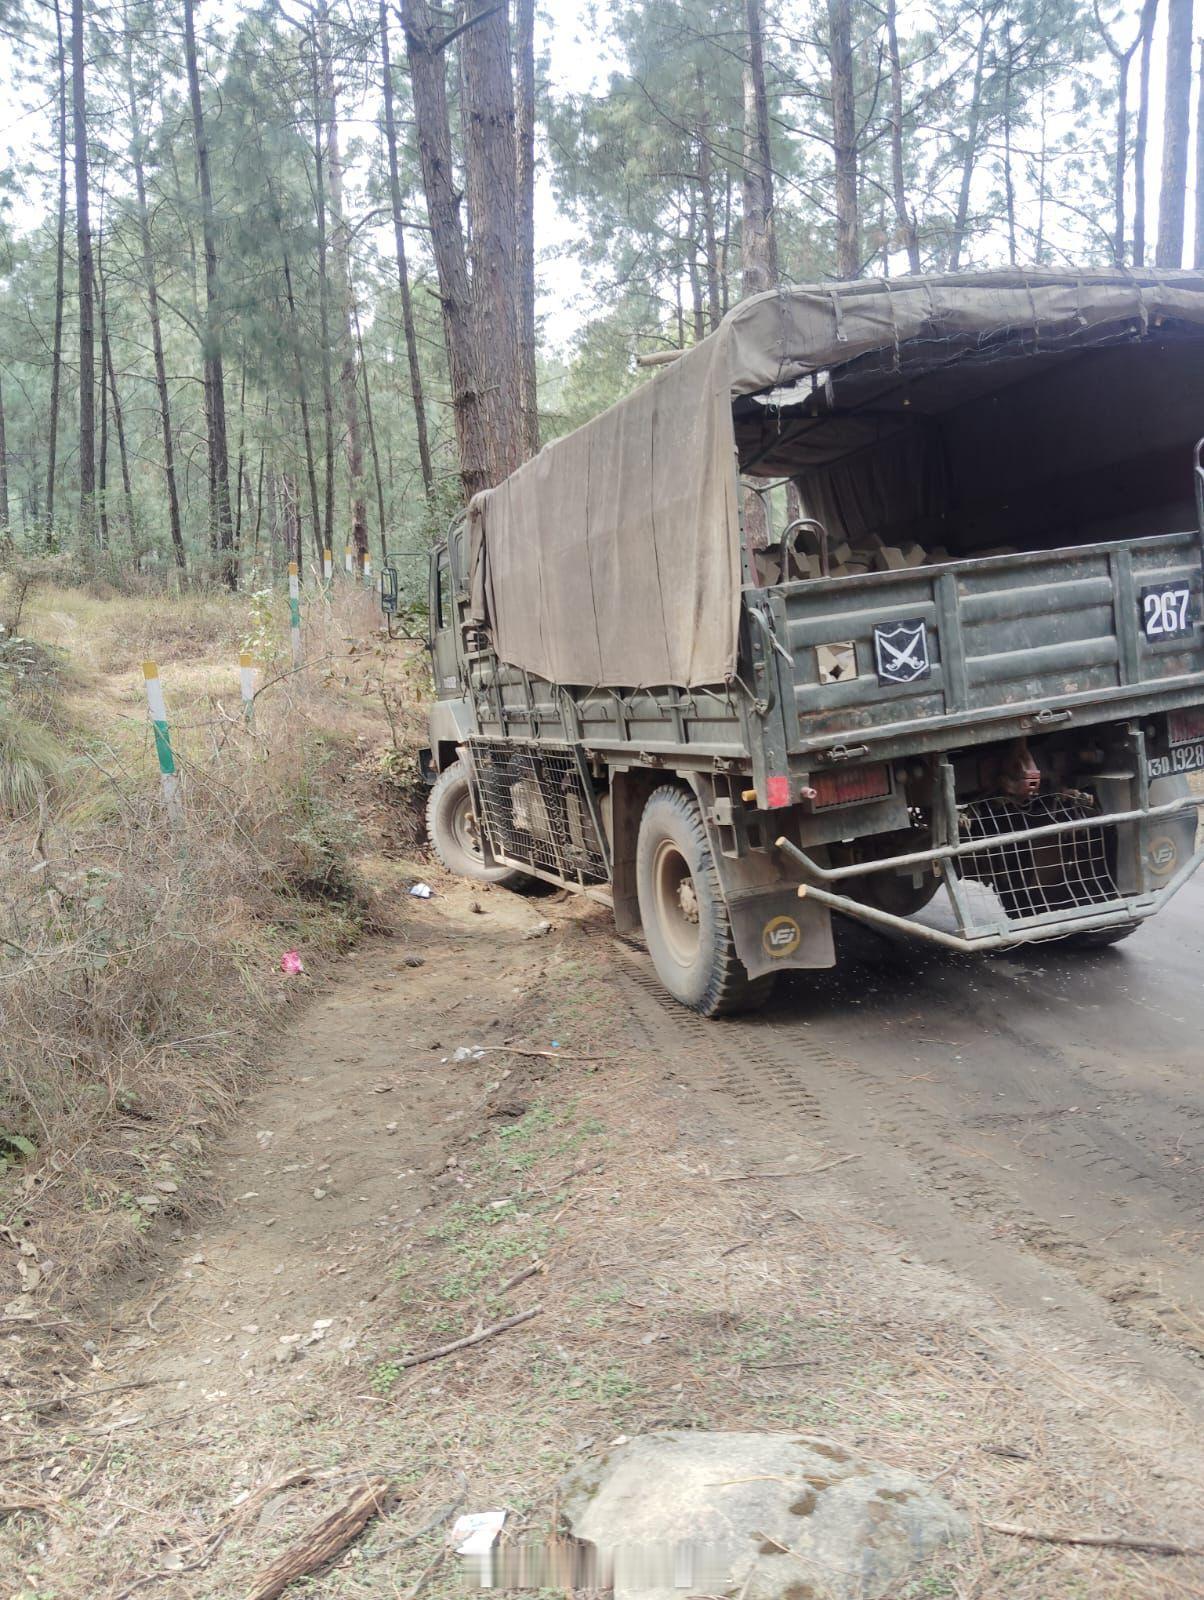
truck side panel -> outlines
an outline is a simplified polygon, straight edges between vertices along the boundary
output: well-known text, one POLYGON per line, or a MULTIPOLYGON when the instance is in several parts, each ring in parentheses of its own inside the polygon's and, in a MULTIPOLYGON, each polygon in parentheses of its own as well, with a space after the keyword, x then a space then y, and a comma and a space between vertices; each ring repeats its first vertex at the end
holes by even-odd
POLYGON ((1097 717, 1139 707, 1152 690, 1161 706, 1198 700, 1204 687, 1204 634, 1201 630, 1201 550, 1199 534, 1187 533, 1115 544, 985 559, 905 572, 781 585, 767 592, 779 633, 793 658, 793 681, 783 703, 789 751, 820 754, 836 741, 868 736, 874 744, 923 729, 949 740, 974 725, 979 738, 999 718, 1083 704, 1097 717), (1165 622, 1187 624, 1146 634, 1148 594, 1178 596, 1183 604, 1165 622), (831 677, 833 661, 843 670, 831 677))

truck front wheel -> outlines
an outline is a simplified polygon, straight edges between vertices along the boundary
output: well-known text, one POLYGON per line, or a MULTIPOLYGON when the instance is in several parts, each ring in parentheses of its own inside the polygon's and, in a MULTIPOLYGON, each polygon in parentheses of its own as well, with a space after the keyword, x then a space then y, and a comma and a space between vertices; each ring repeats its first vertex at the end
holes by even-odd
POLYGON ((636 856, 637 897, 646 942, 660 981, 677 1000, 708 1017, 755 1008, 766 1001, 773 986, 773 975, 751 979, 738 957, 725 901, 698 803, 690 793, 668 786, 655 790, 646 803, 640 822, 636 856))
POLYGON ((452 873, 475 881, 512 887, 524 880, 524 874, 507 867, 486 865, 481 847, 472 793, 464 763, 458 760, 441 771, 430 793, 427 805, 427 830, 431 845, 440 862, 452 873))

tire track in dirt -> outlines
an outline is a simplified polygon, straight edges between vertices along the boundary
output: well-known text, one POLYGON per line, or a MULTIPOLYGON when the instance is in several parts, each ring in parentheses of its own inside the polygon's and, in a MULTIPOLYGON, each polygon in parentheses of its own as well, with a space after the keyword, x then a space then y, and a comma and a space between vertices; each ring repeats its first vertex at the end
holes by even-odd
MULTIPOLYGON (((1204 1357, 1204 1322, 1179 1286, 1169 1294, 1161 1273, 1097 1247, 1065 1226, 1069 1195, 1108 1238, 1108 1205, 1117 1196, 1141 1196, 1142 1222, 1157 1231, 1157 1245, 1190 1237, 1204 1213, 1190 1170, 1180 1177, 1154 1151, 1135 1144, 1129 1130, 1093 1113, 1088 1132, 1066 1113, 1073 1093, 1117 1117, 1145 1099, 1112 1079, 1103 1064, 1071 1060, 1049 1041, 1037 1052, 1064 1098, 1060 1106, 993 1113, 990 1081, 950 1088, 934 1083, 930 1059, 911 1072, 907 1037, 892 1040, 890 1021, 862 1017, 861 1030, 873 1051, 843 1054, 816 1037, 818 1022, 800 1020, 787 1003, 758 1017, 707 1023, 665 998, 645 955, 621 940, 623 987, 632 1015, 649 1048, 677 1058, 688 1053, 691 1083, 757 1125, 825 1141, 863 1159, 841 1175, 929 1261, 980 1282, 1001 1296, 1045 1316, 1053 1303, 1096 1341, 1109 1342, 1117 1328, 1153 1336, 1167 1349, 1204 1357), (1038 1153, 1006 1160, 1008 1121, 1043 1139, 1038 1153), (1036 1160, 1056 1168, 1057 1183, 1035 1187, 1029 1174, 1036 1160), (986 1132, 1004 1156, 974 1146, 986 1132)), ((1198 1123, 1199 1112, 1168 1097, 1153 1124, 1164 1128, 1167 1115, 1198 1123)), ((1022 1032, 1002 1046, 1032 1060, 1022 1032)))

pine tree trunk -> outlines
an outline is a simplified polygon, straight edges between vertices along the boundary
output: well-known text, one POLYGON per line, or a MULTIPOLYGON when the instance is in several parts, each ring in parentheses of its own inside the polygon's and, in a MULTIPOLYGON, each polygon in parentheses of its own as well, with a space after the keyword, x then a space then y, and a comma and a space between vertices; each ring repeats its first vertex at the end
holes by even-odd
POLYGON ((1125 189, 1128 159, 1128 92, 1131 61, 1143 38, 1141 22, 1131 45, 1123 49, 1119 47, 1104 25, 1097 7, 1095 14, 1097 29, 1116 66, 1116 127, 1113 160, 1113 202, 1114 220, 1112 242, 1113 262, 1118 266, 1124 264, 1126 248, 1126 200, 1125 189))
POLYGON ((1169 0, 1164 107, 1164 134, 1156 263, 1158 267, 1176 269, 1182 267, 1184 242, 1188 160, 1188 139, 1191 97, 1193 0, 1169 0))
POLYGON ((902 66, 897 33, 896 0, 887 0, 886 14, 890 91, 890 141, 892 197, 899 239, 906 249, 910 273, 919 275, 921 267, 916 221, 907 204, 904 158, 902 66))
MULTIPOLYGON (((261 442, 258 467, 257 488, 255 500, 255 521, 252 539, 252 547, 254 554, 258 554, 264 503, 264 488, 266 461, 266 444, 261 442)), ((266 431, 267 413, 265 409, 264 425, 266 431)), ((312 471, 312 455, 309 463, 312 471)))
POLYGON ((346 431, 346 453, 351 511, 351 531, 357 571, 361 571, 369 550, 359 405, 359 390, 355 339, 353 335, 354 295, 343 190, 342 167, 336 98, 325 0, 320 0, 318 14, 318 34, 322 65, 332 237, 332 248, 339 292, 338 333, 342 347, 339 372, 346 431))
POLYGON ((1017 263, 1016 202, 1012 154, 1012 122, 1013 56, 1011 39, 1010 22, 1005 20, 1003 35, 1005 62, 1005 77, 1003 111, 1003 168, 1005 207, 1008 239, 1009 265, 1014 267, 1017 263))
POLYGON ((1139 75, 1139 101, 1134 152, 1134 174, 1135 196, 1133 257, 1134 266, 1145 265, 1146 243, 1146 168, 1148 139, 1151 51, 1159 0, 1146 0, 1142 14, 1142 30, 1139 75))
POLYGON ((89 178, 84 70, 85 66, 83 0, 72 0, 72 91, 75 176, 79 325, 79 532, 83 545, 91 543, 95 535, 96 506, 94 273, 89 208, 89 178))
POLYGON ((319 498, 313 446, 307 383, 300 351, 300 331, 293 289, 290 261, 287 251, 282 247, 282 268, 292 328, 294 359, 306 465, 307 479, 319 565, 324 559, 324 550, 331 547, 322 543, 322 525, 319 508, 319 498))
POLYGON ((718 327, 722 314, 720 275, 713 182, 713 160, 705 84, 701 68, 697 68, 695 78, 699 107, 698 146, 698 179, 701 201, 707 289, 707 304, 709 327, 712 332, 718 327))
POLYGON ((908 272, 915 274, 921 270, 919 255, 919 236, 916 229, 916 214, 908 209, 908 191, 903 166, 903 63, 898 52, 898 24, 894 0, 887 0, 887 51, 890 61, 890 187, 900 239, 908 255, 908 272))
POLYGON ((836 277, 842 280, 854 279, 860 271, 856 134, 854 88, 854 67, 851 36, 851 0, 828 0, 829 36, 834 162, 835 166, 834 195, 836 222, 836 277))
POLYGON ((206 297, 203 356, 210 415, 208 419, 208 458, 211 493, 211 543, 217 553, 222 580, 232 589, 237 588, 237 560, 234 554, 229 479, 229 462, 222 348, 222 319, 216 222, 212 194, 208 145, 200 87, 194 23, 194 0, 183 0, 185 60, 188 79, 198 185, 201 201, 206 297))
POLYGON ((323 410, 324 502, 321 534, 315 528, 315 538, 320 547, 332 548, 334 540, 334 495, 335 487, 333 411, 334 407, 331 349, 325 150, 324 131, 326 124, 319 66, 319 54, 316 27, 309 29, 315 182, 315 214, 317 233, 317 269, 319 310, 320 360, 323 410))
POLYGON ((58 72, 58 203, 56 241, 56 259, 47 475, 46 523, 49 528, 53 524, 61 382, 65 283, 65 249, 67 205, 67 72, 60 0, 55 0, 58 72))
MULTIPOLYGON (((132 539, 135 533, 135 519, 129 458, 124 422, 124 413, 117 384, 116 373, 112 353, 112 341, 106 317, 102 321, 103 336, 102 353, 104 368, 101 375, 102 387, 107 379, 112 410, 113 426, 116 434, 128 533, 132 539)), ((105 282, 102 276, 102 303, 108 302, 105 282)))
POLYGON ((123 494, 126 505, 126 519, 131 535, 135 530, 135 519, 131 475, 127 442, 124 424, 124 411, 121 403, 111 349, 111 340, 106 350, 107 368, 114 427, 117 436, 120 467, 122 478, 123 494))
POLYGON ((125 72, 130 121, 130 144, 135 183, 135 200, 142 269, 151 334, 154 372, 164 456, 164 471, 168 502, 169 526, 174 557, 179 571, 186 569, 186 555, 183 541, 168 388, 143 160, 143 143, 138 110, 138 95, 134 79, 131 34, 127 20, 125 35, 125 72))
POLYGON ((972 178, 977 157, 985 58, 990 26, 989 17, 984 14, 978 42, 959 195, 953 233, 949 252, 948 271, 953 272, 958 270, 967 229, 972 178))
POLYGON ((11 533, 7 450, 2 382, 0 382, 0 550, 10 550, 12 542, 11 533))
POLYGON ((383 484, 372 409, 368 369, 364 358, 361 328, 357 308, 353 307, 355 319, 355 334, 359 369, 363 384, 364 409, 374 476, 378 514, 379 535, 382 565, 387 556, 386 516, 383 484))
POLYGON ((103 290, 100 297, 101 343, 100 421, 97 463, 97 494, 96 499, 98 514, 97 525, 99 547, 106 550, 110 544, 110 533, 108 511, 108 444, 109 422, 107 385, 104 380, 105 338, 103 331, 103 290))
POLYGON ((467 0, 466 25, 459 40, 466 200, 471 223, 468 247, 473 315, 486 424, 489 467, 492 481, 498 483, 521 464, 524 456, 524 398, 520 370, 521 290, 518 275, 515 114, 507 9, 488 0, 467 0))
POLYGON ((686 227, 685 245, 691 296, 693 339, 696 344, 706 336, 706 323, 702 275, 699 264, 698 218, 699 202, 697 187, 691 184, 689 212, 686 227))
POLYGON ((110 355, 107 321, 107 284, 103 263, 104 198, 102 189, 100 214, 101 223, 96 246, 96 270, 99 288, 98 307, 101 366, 99 387, 101 407, 98 465, 98 489, 99 533, 101 546, 107 548, 110 543, 108 492, 108 468, 109 414, 107 376, 110 355))
POLYGON ((421 474, 426 495, 430 500, 434 489, 434 478, 427 425, 424 390, 420 364, 404 235, 392 72, 388 35, 388 0, 381 0, 379 11, 383 78, 384 117, 389 179, 389 188, 403 326, 421 474))
POLYGON ((1114 211, 1113 258, 1116 265, 1123 265, 1125 258, 1125 187, 1127 162, 1128 84, 1132 51, 1117 57, 1117 102, 1116 143, 1114 157, 1114 211))
POLYGON ((246 359, 244 354, 241 365, 239 403, 238 436, 235 470, 236 500, 233 530, 233 548, 236 553, 241 552, 244 491, 245 413, 246 379, 246 359))
POLYGON ((529 457, 538 452, 540 441, 536 361, 534 192, 535 186, 535 55, 534 48, 535 0, 516 0, 515 21, 516 136, 517 275, 520 299, 519 350, 524 454, 529 457))
POLYGON ((1194 266, 1198 269, 1204 268, 1204 38, 1200 43, 1200 55, 1198 73, 1197 106, 1196 180, 1194 266))
POLYGON ((466 500, 489 485, 490 475, 486 424, 474 347, 474 333, 467 267, 451 144, 444 64, 440 31, 427 0, 402 0, 402 15, 411 74, 414 113, 433 252, 436 263, 463 490, 466 500))
POLYGON ((742 252, 743 295, 747 296, 772 288, 779 282, 768 109, 763 60, 763 36, 760 0, 745 0, 745 17, 748 55, 744 70, 744 125, 742 252))

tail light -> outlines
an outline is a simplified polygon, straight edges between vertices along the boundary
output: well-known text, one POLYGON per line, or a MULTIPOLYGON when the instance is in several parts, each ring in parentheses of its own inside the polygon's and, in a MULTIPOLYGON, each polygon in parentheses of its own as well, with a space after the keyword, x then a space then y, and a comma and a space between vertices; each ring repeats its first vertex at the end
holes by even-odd
POLYGON ((886 763, 813 775, 809 781, 815 792, 813 807, 817 810, 886 798, 892 792, 890 771, 886 763))
POLYGON ((1204 739, 1204 707, 1193 707, 1168 713, 1168 730, 1169 742, 1172 746, 1193 743, 1204 739))

